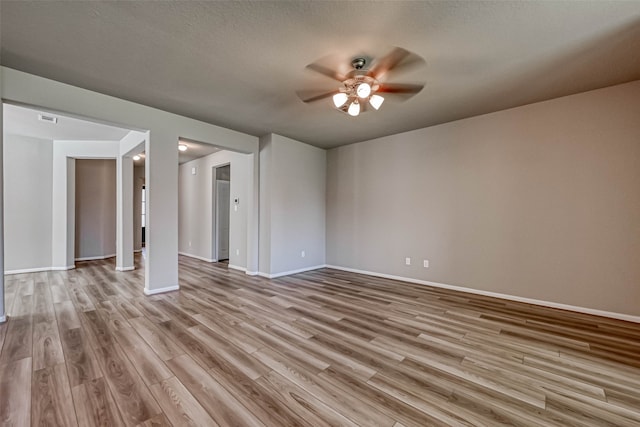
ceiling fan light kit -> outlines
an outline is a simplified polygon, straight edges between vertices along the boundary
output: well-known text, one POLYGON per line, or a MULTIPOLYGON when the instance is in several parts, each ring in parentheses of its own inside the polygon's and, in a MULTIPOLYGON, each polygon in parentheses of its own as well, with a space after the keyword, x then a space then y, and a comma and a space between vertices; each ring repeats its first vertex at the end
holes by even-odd
POLYGON ((351 116, 355 117, 367 110, 369 106, 378 111, 385 100, 381 93, 402 95, 406 98, 410 97, 421 91, 424 85, 420 84, 403 84, 383 83, 378 80, 382 77, 386 78, 388 73, 395 68, 405 68, 409 65, 414 66, 425 62, 422 58, 404 49, 396 47, 387 55, 374 62, 372 68, 366 69, 367 61, 364 57, 356 57, 351 62, 352 70, 344 76, 318 63, 309 64, 306 68, 341 82, 340 87, 336 90, 325 92, 309 97, 300 96, 304 102, 312 102, 331 97, 335 108, 351 116))
POLYGON ((368 83, 364 82, 358 85, 356 89, 356 93, 359 98, 368 98, 371 93, 372 88, 371 87, 368 83))
POLYGON ((369 98, 369 102, 372 107, 377 110, 378 110, 384 101, 384 99, 382 96, 374 94, 369 98))
POLYGON ((358 116, 360 112, 360 105, 357 99, 356 99, 349 105, 348 110, 348 114, 355 117, 356 116, 358 116))
POLYGON ((380 88, 378 81, 373 77, 367 74, 367 70, 363 69, 367 61, 363 58, 356 58, 351 62, 354 69, 350 74, 353 76, 343 81, 343 85, 339 88, 339 92, 333 96, 334 104, 339 110, 347 112, 350 116, 357 117, 361 111, 361 104, 367 103, 371 104, 371 97, 375 96, 383 101, 377 101, 375 109, 377 110, 385 99, 381 96, 374 93, 380 88))
POLYGON ((333 95, 333 101, 336 108, 340 108, 341 107, 348 101, 349 97, 345 92, 340 92, 333 95))

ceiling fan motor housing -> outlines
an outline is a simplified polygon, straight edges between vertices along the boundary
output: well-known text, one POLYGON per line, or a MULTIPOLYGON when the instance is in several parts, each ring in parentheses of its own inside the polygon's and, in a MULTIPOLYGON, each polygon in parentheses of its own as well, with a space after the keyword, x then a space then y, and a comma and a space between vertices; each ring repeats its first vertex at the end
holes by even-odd
POLYGON ((343 82, 344 88, 340 89, 350 95, 355 95, 358 86, 363 83, 366 83, 370 85, 372 93, 376 92, 379 88, 379 82, 374 78, 365 74, 356 74, 343 82))
POLYGON ((365 58, 357 57, 359 58, 354 58, 352 61, 352 65, 354 69, 359 70, 363 69, 366 63, 366 59, 365 58))

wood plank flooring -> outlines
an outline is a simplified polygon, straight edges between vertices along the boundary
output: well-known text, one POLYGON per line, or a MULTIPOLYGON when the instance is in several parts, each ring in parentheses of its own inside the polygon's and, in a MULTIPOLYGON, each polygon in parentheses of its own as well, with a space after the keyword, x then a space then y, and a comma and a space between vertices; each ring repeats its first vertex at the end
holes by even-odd
POLYGON ((143 295, 143 271, 115 272, 111 260, 79 263, 77 270, 5 276, 9 321, 0 326, 0 425, 117 426, 387 426, 636 426, 640 425, 640 325, 457 292, 325 269, 273 280, 250 277, 221 265, 180 257, 180 291, 149 297, 143 295))

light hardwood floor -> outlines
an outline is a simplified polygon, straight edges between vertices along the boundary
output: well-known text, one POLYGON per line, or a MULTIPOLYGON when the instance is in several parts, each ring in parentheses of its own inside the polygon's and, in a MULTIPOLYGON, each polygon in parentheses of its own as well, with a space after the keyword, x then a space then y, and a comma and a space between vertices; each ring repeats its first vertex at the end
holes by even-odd
POLYGON ((113 271, 112 261, 78 263, 77 270, 6 276, 9 322, 0 325, 0 422, 2 426, 54 425, 153 426, 171 425, 218 426, 383 426, 480 425, 640 426, 640 325, 326 269, 273 280, 250 277, 222 266, 180 257, 180 291, 145 298, 141 270, 123 273, 113 271))

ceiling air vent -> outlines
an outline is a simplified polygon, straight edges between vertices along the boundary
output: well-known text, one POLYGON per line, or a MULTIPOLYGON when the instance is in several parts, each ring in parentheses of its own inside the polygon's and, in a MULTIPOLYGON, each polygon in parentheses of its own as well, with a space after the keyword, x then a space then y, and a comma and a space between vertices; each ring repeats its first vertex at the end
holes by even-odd
POLYGON ((57 124, 59 118, 42 114, 39 114, 38 117, 39 120, 42 121, 54 124, 57 124))

